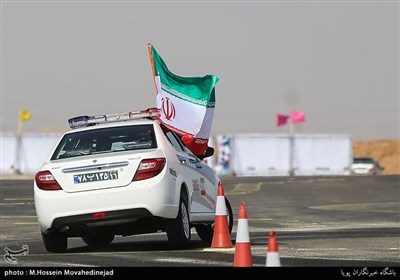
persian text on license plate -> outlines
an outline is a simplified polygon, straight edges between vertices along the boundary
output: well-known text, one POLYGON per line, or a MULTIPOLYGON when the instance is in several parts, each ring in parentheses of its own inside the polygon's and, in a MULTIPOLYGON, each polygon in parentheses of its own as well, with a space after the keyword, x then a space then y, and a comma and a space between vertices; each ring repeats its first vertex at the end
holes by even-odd
POLYGON ((108 171, 92 173, 80 174, 74 175, 74 184, 92 182, 109 180, 113 180, 118 179, 118 171, 116 170, 111 170, 113 171, 108 171))

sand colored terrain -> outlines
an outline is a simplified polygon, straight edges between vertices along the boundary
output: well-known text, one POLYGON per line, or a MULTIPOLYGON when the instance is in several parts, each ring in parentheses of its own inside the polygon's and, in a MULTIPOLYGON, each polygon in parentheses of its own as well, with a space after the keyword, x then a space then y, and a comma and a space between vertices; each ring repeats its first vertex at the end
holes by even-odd
POLYGON ((400 140, 380 140, 376 141, 353 141, 353 157, 361 157, 365 156, 367 157, 371 157, 381 165, 384 169, 382 173, 383 175, 387 175, 400 174, 400 140))

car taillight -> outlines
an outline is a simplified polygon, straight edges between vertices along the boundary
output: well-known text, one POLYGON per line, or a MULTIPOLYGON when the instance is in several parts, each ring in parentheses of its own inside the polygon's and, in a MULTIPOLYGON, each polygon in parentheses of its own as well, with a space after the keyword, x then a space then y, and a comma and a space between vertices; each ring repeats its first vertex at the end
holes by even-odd
POLYGON ((36 174, 35 179, 37 185, 40 189, 45 190, 62 190, 62 189, 51 173, 50 171, 41 171, 36 174))
POLYGON ((156 158, 152 159, 148 159, 142 160, 140 164, 132 181, 137 181, 146 179, 151 178, 159 174, 163 169, 166 161, 165 158, 156 158))
POLYGON ((93 219, 105 218, 109 215, 108 214, 107 212, 95 212, 97 213, 93 213, 92 216, 93 219))
POLYGON ((370 167, 369 170, 370 173, 375 174, 376 172, 376 171, 375 167, 370 167))

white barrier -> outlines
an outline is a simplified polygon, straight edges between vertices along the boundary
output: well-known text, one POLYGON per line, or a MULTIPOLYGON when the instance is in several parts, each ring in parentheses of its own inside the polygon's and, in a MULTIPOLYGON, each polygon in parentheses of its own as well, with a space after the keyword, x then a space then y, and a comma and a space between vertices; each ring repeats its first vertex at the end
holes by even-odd
MULTIPOLYGON (((218 166, 219 162, 215 168, 219 174, 233 174, 237 176, 287 176, 291 175, 300 176, 339 175, 349 175, 351 165, 353 160, 352 145, 352 139, 350 135, 344 134, 297 134, 291 137, 287 134, 237 134, 224 136, 225 142, 229 143, 229 147, 224 146, 224 150, 229 149, 230 153, 228 158, 223 161, 225 162, 224 173, 222 167, 218 166)), ((221 150, 221 144, 217 141, 218 146, 217 149, 221 150)))
MULTIPOLYGON (((23 174, 35 174, 55 147, 62 134, 53 134, 47 133, 45 134, 23 134, 21 137, 20 162, 19 171, 23 174)), ((16 146, 17 138, 15 134, 0 134, 0 152, 1 156, 0 169, 0 173, 3 175, 11 174, 15 173, 16 163, 16 146)))
MULTIPOLYGON (((286 134, 236 134, 234 135, 217 136, 216 141, 210 141, 209 145, 215 147, 215 156, 206 159, 207 163, 221 175, 232 174, 239 176, 288 176, 293 169, 293 175, 299 176, 318 175, 347 175, 352 162, 352 141, 351 136, 343 134, 295 134, 292 147, 290 137, 286 134)), ((23 134, 20 152, 20 164, 19 169, 22 174, 35 174, 44 161, 54 149, 62 134, 47 134, 23 134)), ((15 174, 16 150, 16 143, 17 139, 15 134, 0 134, 0 153, 1 157, 0 170, 1 175, 15 174)))

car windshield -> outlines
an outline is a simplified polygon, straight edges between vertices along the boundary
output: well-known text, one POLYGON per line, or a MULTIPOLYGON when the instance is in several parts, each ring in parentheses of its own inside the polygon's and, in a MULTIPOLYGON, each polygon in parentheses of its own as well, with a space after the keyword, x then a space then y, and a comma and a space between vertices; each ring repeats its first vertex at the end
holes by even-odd
POLYGON ((126 126, 98 129, 65 134, 52 156, 51 160, 55 160, 87 155, 94 154, 99 154, 117 152, 132 150, 153 149, 157 147, 153 125, 150 124, 146 125, 142 125, 126 126))
POLYGON ((375 163, 373 159, 369 158, 354 158, 353 161, 353 163, 375 163))

